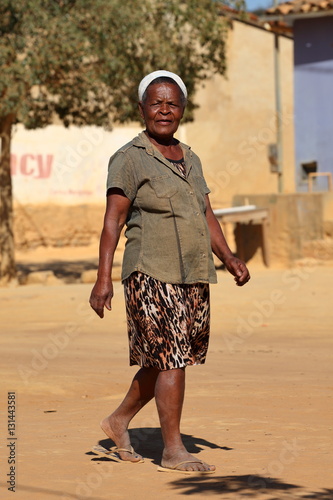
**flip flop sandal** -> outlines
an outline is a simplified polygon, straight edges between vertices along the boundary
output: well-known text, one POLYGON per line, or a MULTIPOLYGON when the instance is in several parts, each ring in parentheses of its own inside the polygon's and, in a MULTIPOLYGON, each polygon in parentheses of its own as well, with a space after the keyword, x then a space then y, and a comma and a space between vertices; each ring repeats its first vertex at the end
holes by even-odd
POLYGON ((141 459, 136 461, 124 460, 120 458, 119 452, 127 452, 131 454, 131 455, 138 456, 131 445, 129 449, 125 448, 122 448, 114 447, 110 449, 107 449, 100 445, 97 445, 92 447, 93 451, 99 454, 104 454, 106 455, 113 460, 118 462, 134 464, 139 463, 143 463, 145 459, 141 459))
POLYGON ((159 466, 157 470, 161 472, 184 473, 182 474, 210 474, 215 473, 215 470, 202 470, 204 471, 196 470, 198 471, 192 470, 186 470, 178 469, 178 467, 184 464, 197 463, 203 464, 202 463, 204 462, 200 461, 196 461, 191 460, 187 461, 184 461, 179 463, 172 467, 165 467, 159 466))

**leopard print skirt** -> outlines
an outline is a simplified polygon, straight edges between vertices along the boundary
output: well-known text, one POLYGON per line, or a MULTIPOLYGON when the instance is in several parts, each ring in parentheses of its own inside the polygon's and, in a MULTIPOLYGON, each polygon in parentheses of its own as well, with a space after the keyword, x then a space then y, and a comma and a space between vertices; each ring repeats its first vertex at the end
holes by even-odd
POLYGON ((160 370, 165 370, 184 367, 188 365, 205 363, 209 340, 210 320, 209 285, 205 283, 187 284, 167 284, 140 272, 133 272, 124 282, 130 357, 130 365, 138 365, 142 367, 154 367, 160 370))

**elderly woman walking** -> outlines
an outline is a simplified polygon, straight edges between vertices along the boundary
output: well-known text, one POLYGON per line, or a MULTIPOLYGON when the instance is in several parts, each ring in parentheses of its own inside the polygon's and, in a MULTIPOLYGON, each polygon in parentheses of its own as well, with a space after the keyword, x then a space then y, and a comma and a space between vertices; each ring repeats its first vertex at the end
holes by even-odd
POLYGON ((90 297, 90 305, 100 317, 104 317, 104 308, 110 310, 113 291, 111 276, 113 259, 121 231, 125 223, 127 240, 123 259, 122 280, 124 284, 131 364, 140 366, 123 401, 115 411, 101 422, 102 429, 117 445, 111 452, 120 460, 137 463, 143 460, 132 448, 128 431, 129 424, 138 411, 154 397, 156 402, 164 445, 160 471, 190 473, 213 473, 216 467, 204 463, 188 453, 181 440, 180 424, 185 388, 185 370, 188 365, 201 364, 205 362, 209 338, 209 283, 216 283, 216 275, 212 256, 212 252, 222 261, 240 287, 251 278, 245 264, 232 254, 210 206, 209 191, 204 179, 199 158, 189 147, 174 138, 186 106, 187 90, 180 76, 166 71, 156 71, 144 77, 139 86, 139 111, 145 123, 145 130, 115 153, 110 159, 107 183, 107 204, 100 244, 100 254, 97 280, 90 297))

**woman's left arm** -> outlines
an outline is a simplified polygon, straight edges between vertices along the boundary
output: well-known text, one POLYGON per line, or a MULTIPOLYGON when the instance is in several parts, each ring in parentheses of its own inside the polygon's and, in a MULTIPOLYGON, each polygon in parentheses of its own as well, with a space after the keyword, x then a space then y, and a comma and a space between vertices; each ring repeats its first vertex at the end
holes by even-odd
POLYGON ((206 195, 206 217, 210 234, 212 251, 224 264, 229 272, 234 276, 235 281, 238 286, 242 286, 248 282, 250 278, 250 275, 245 263, 233 255, 226 241, 219 223, 213 212, 208 195, 206 195))

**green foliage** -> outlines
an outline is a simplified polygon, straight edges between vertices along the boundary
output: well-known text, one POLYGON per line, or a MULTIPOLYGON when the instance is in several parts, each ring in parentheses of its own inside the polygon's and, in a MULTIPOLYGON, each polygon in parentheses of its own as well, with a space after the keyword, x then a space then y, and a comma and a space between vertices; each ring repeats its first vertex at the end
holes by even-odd
POLYGON ((225 47, 226 25, 217 12, 220 3, 209 0, 36 0, 0 0, 0 119, 11 113, 28 128, 42 127, 53 122, 56 115, 67 126, 89 124, 111 127, 114 122, 124 122, 137 119, 137 86, 142 77, 149 72, 158 69, 167 69, 180 74, 188 87, 189 99, 187 119, 191 119, 194 107, 193 98, 196 86, 212 72, 224 73, 226 68, 225 61, 225 47))

